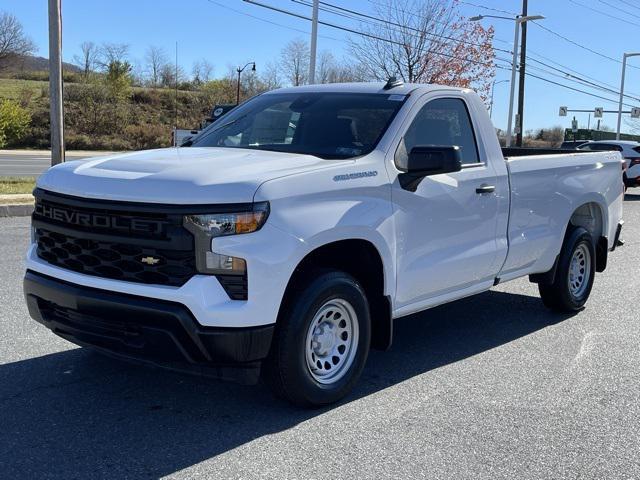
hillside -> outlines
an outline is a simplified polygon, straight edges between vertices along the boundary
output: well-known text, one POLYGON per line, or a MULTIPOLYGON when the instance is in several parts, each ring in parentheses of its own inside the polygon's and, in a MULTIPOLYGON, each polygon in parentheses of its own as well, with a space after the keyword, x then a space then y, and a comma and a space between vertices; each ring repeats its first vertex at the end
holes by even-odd
MULTIPOLYGON (((6 65, 3 65, 0 74, 3 77, 7 77, 17 73, 26 72, 47 72, 49 68, 49 59, 44 57, 36 56, 18 56, 6 61, 6 65)), ((78 66, 63 61, 63 68, 64 72, 79 73, 82 71, 78 66)))
MULTIPOLYGON (((133 150, 169 146, 171 139, 171 131, 175 121, 176 95, 175 90, 162 88, 129 87, 121 92, 113 92, 100 76, 85 81, 65 82, 64 89, 65 124, 65 141, 68 149, 105 150, 133 150)), ((9 78, 0 78, 0 99, 11 99, 29 112, 31 119, 27 134, 7 146, 11 148, 49 148, 49 99, 48 82, 44 81, 9 78)), ((233 103, 235 99, 235 85, 227 80, 215 80, 194 91, 179 91, 177 98, 177 123, 179 128, 196 128, 208 114, 213 105, 220 103, 233 103)), ((47 72, 32 71, 37 77, 47 72)), ((73 79, 82 78, 76 74, 73 79)))

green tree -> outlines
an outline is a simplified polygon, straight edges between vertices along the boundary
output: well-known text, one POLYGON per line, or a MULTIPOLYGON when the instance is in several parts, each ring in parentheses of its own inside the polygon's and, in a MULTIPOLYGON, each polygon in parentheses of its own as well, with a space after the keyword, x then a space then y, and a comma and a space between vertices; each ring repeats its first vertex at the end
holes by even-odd
POLYGON ((31 121, 31 117, 28 111, 15 102, 8 100, 0 100, 0 147, 13 143, 21 139, 26 133, 31 121))
POLYGON ((129 96, 132 82, 131 73, 132 68, 130 63, 126 61, 122 61, 114 60, 109 63, 105 77, 105 82, 113 98, 117 100, 122 100, 129 96))

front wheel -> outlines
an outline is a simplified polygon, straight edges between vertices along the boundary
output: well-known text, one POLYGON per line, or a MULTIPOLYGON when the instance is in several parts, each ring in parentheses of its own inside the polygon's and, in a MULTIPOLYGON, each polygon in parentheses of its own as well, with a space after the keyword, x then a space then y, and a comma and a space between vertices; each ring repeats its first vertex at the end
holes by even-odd
POLYGON ((555 311, 564 312, 572 312, 580 310, 587 301, 591 291, 595 274, 595 248, 592 236, 587 230, 581 227, 574 227, 567 235, 561 251, 554 280, 553 282, 542 282, 538 284, 540 294, 544 305, 555 311))
POLYGON ((364 290, 357 280, 344 272, 336 271, 324 272, 309 276, 310 280, 293 293, 278 322, 274 343, 265 367, 266 377, 276 394, 299 406, 315 407, 333 403, 347 395, 358 380, 367 359, 371 334, 369 306, 364 290))

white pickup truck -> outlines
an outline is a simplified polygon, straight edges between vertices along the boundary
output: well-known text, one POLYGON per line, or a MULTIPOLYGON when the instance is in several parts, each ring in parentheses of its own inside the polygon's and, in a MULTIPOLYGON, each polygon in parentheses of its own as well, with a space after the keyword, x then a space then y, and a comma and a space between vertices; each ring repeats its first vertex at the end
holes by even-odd
POLYGON ((246 383, 257 382, 261 372, 277 393, 297 405, 316 406, 334 402, 349 393, 361 374, 370 348, 386 349, 391 345, 394 319, 488 290, 498 283, 525 276, 538 284, 543 303, 556 311, 574 311, 584 307, 597 272, 603 271, 620 235, 623 199, 622 162, 617 151, 514 156, 522 151, 512 150, 505 159, 483 102, 470 90, 431 85, 370 83, 309 86, 278 90, 254 97, 199 134, 188 147, 162 149, 57 165, 38 178, 32 242, 28 252, 24 289, 31 316, 65 339, 120 357, 246 383))

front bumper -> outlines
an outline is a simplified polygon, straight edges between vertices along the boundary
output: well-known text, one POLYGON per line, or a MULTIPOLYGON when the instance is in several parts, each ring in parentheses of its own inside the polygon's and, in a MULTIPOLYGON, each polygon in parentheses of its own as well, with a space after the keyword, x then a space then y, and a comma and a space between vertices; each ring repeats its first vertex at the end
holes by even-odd
POLYGON ((242 328, 204 327, 198 324, 188 308, 179 303, 86 287, 60 280, 28 270, 24 279, 24 292, 30 315, 58 335, 76 344, 95 347, 101 351, 118 357, 159 366, 166 368, 249 384, 255 383, 259 377, 261 361, 268 355, 275 325, 242 328))

